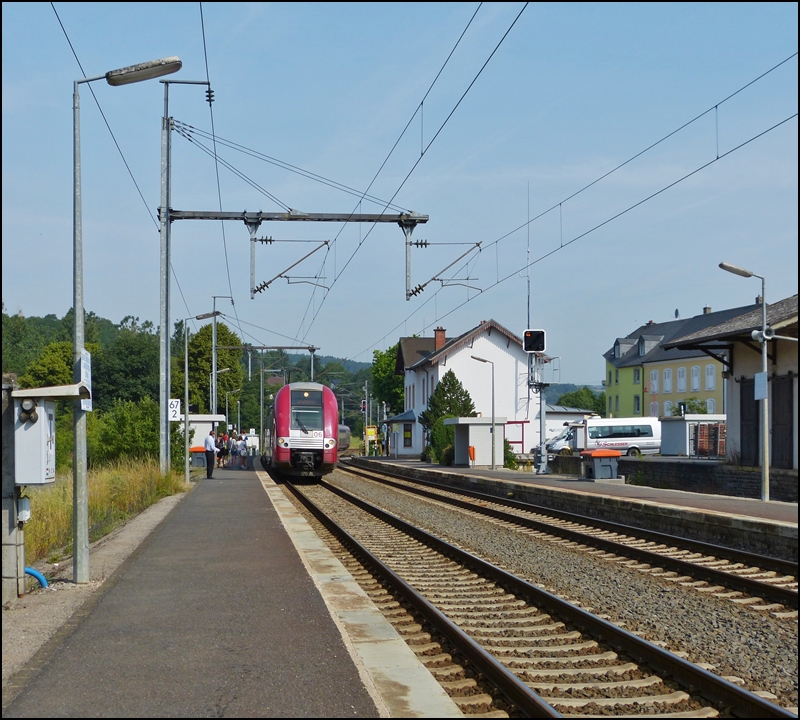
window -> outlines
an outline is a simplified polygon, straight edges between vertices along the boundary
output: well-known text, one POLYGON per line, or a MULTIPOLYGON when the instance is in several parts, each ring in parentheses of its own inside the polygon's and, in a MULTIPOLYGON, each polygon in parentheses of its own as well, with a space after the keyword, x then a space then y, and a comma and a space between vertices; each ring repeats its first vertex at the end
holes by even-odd
POLYGON ((657 370, 652 370, 650 373, 650 385, 649 392, 652 394, 658 394, 659 383, 658 376, 659 375, 657 370))
POLYGON ((634 395, 634 414, 639 414, 641 413, 641 409, 640 396, 638 395, 634 395))
POLYGON ((412 423, 407 423, 403 425, 403 447, 412 447, 412 423))
POLYGON ((615 397, 615 411, 619 411, 619 397, 617 394, 615 397))
POLYGON ((610 386, 612 383, 612 374, 610 370, 609 369, 608 376, 608 385, 610 386))
POLYGON ((658 402, 651 402, 650 405, 650 416, 653 417, 658 417, 659 406, 658 402))
POLYGON ((673 403, 670 401, 665 401, 664 404, 664 415, 666 416, 670 416, 672 415, 672 411, 673 403))
POLYGON ((716 387, 716 367, 712 364, 707 364, 705 372, 705 391, 714 391, 716 387))
MULTIPOLYGON (((672 370, 669 368, 665 368, 663 372, 663 393, 672 393, 672 370)), ((666 414, 666 408, 665 411, 666 414)))
POLYGON ((623 438, 646 437, 653 437, 652 425, 642 425, 610 425, 590 426, 588 431, 590 439, 604 439, 623 438))
POLYGON ((618 359, 620 356, 620 348, 619 343, 616 343, 614 347, 614 357, 618 359))
POLYGON ((700 390, 700 376, 701 370, 700 366, 692 366, 691 371, 691 391, 695 392, 700 390))
POLYGON ((291 395, 291 420, 290 429, 299 430, 306 434, 311 430, 323 430, 323 412, 322 393, 318 391, 300 391, 292 390, 291 395))
POLYGON ((640 370, 639 368, 635 368, 633 372, 633 380, 634 384, 639 384, 641 379, 640 374, 640 370))
POLYGON ((706 401, 706 409, 708 414, 714 414, 715 412, 715 399, 713 398, 708 398, 706 401))
POLYGON ((677 373, 677 392, 681 393, 686 391, 686 367, 679 367, 677 373))
POLYGON ((619 384, 619 371, 617 368, 615 371, 615 384, 619 384))

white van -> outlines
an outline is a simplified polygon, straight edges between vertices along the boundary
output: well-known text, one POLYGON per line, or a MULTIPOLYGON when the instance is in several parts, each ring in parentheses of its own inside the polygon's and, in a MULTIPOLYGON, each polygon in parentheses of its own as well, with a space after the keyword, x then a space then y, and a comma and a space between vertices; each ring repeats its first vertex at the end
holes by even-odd
POLYGON ((661 421, 657 418, 650 417, 638 418, 590 418, 580 423, 572 423, 564 429, 560 435, 547 443, 548 452, 555 454, 576 454, 584 449, 597 449, 601 448, 619 450, 622 455, 636 456, 659 453, 661 448, 661 421))

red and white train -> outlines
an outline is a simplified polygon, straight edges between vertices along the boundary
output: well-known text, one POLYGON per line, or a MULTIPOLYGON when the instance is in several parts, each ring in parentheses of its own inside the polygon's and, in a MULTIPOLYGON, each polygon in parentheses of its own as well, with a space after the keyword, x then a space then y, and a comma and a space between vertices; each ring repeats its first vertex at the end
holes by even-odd
POLYGON ((299 382, 283 386, 276 394, 269 414, 265 452, 262 458, 262 466, 280 476, 297 477, 321 477, 333 471, 337 465, 339 424, 338 401, 331 389, 321 384, 312 382, 299 382))

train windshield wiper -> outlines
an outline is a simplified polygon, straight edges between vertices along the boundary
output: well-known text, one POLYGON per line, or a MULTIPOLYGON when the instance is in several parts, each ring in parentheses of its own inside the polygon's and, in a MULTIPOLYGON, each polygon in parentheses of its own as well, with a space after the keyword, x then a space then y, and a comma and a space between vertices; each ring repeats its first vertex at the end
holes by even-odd
POLYGON ((308 434, 308 430, 307 429, 300 419, 300 417, 296 415, 296 421, 299 427, 304 434, 308 434))

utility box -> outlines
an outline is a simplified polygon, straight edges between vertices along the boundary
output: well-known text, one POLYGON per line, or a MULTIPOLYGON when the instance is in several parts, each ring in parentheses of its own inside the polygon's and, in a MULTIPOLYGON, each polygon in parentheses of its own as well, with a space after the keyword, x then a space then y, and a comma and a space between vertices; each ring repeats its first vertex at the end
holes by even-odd
POLYGON ((582 460, 583 478, 596 481, 611 480, 618 480, 618 460, 621 454, 618 450, 597 449, 595 450, 584 450, 580 454, 582 460))
POLYGON ((22 398, 14 397, 15 484, 19 485, 41 485, 55 482, 56 465, 55 402, 51 400, 22 398))

